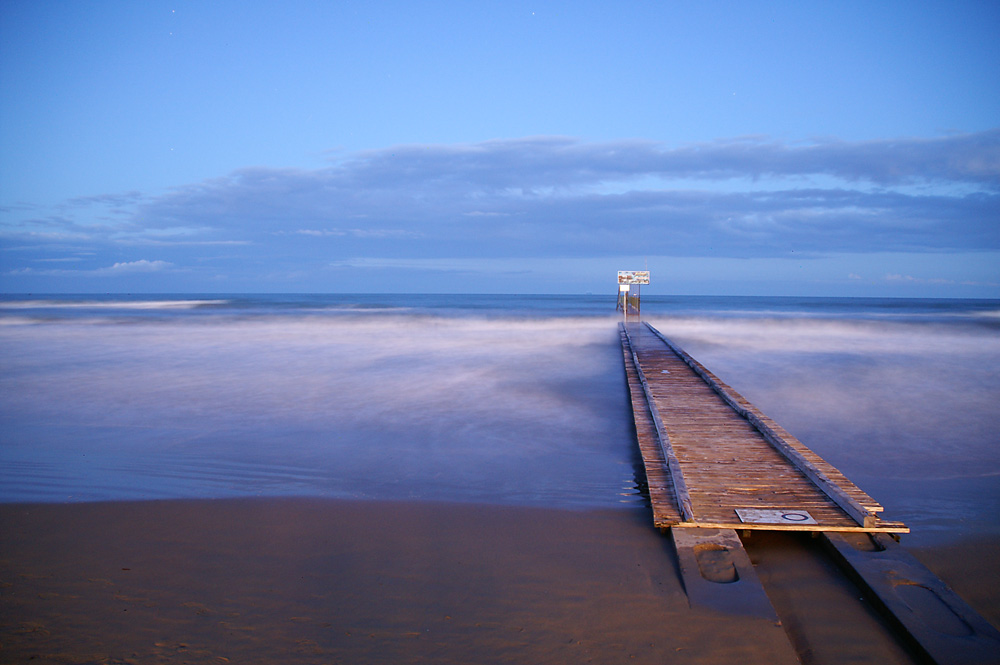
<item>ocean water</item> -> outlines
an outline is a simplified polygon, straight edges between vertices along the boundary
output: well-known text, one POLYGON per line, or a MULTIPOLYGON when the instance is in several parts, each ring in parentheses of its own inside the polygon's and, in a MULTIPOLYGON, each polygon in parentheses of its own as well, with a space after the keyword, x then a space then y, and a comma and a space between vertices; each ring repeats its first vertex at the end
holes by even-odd
MULTIPOLYGON (((523 504, 570 508, 628 506, 643 502, 612 293, 604 296, 337 295, 2 296, 0 304, 0 501, 15 502, 299 495, 370 499, 406 499, 523 504)), ((663 297, 645 296, 644 317, 884 504, 887 518, 905 520, 923 540, 1000 530, 1000 301, 938 300, 663 297)))

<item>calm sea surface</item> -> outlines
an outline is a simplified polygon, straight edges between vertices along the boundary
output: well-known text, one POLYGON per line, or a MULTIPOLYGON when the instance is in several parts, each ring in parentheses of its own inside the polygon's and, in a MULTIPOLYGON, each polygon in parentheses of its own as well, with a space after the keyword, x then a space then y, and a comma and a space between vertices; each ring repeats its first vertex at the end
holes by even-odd
MULTIPOLYGON (((603 296, 338 295, 0 296, 0 502, 302 495, 371 499, 421 499, 575 507, 635 505, 638 501, 635 448, 612 294, 603 296)), ((644 317, 885 505, 887 518, 905 520, 924 540, 1000 529, 1000 301, 938 300, 674 297, 643 297, 644 317)))

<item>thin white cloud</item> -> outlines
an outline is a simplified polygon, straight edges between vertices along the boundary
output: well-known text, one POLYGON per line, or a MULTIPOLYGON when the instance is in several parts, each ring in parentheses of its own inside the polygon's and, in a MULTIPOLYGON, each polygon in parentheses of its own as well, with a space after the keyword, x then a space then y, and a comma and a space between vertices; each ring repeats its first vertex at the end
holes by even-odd
MULTIPOLYGON (((334 228, 332 229, 299 229, 293 232, 296 234, 317 237, 341 237, 350 236, 358 238, 411 238, 420 236, 416 232, 400 229, 362 228, 352 228, 348 229, 334 228)), ((277 234, 284 234, 280 230, 277 234)))
MULTIPOLYGON (((100 276, 117 275, 133 273, 150 273, 164 271, 174 267, 173 263, 161 260, 152 260, 141 259, 136 261, 124 262, 117 262, 110 266, 87 269, 71 269, 65 268, 37 269, 29 267, 11 270, 6 272, 7 275, 71 276, 100 276)), ((38 259, 38 261, 53 261, 57 259, 38 259)))
POLYGON ((897 283, 907 283, 917 285, 953 285, 995 287, 1000 286, 1000 283, 996 282, 972 280, 959 280, 947 278, 933 277, 917 277, 912 275, 896 273, 887 273, 884 277, 885 281, 897 283))
POLYGON ((941 279, 940 278, 936 279, 918 278, 911 275, 894 273, 888 273, 884 276, 887 281, 896 282, 925 283, 947 284, 955 282, 953 280, 941 279))
POLYGON ((347 232, 339 229, 299 229, 293 232, 302 235, 321 237, 341 237, 347 235, 347 232))
POLYGON ((529 272, 524 261, 515 258, 507 259, 445 258, 430 258, 426 259, 414 258, 355 257, 347 259, 331 262, 329 267, 340 268, 371 269, 382 270, 413 270, 452 273, 500 273, 513 274, 529 272))
POLYGON ((162 247, 198 247, 221 246, 244 246, 252 244, 252 240, 169 240, 150 238, 126 238, 114 240, 116 244, 125 245, 136 245, 162 247))
POLYGON ((119 262, 104 270, 108 272, 151 272, 163 270, 172 267, 172 263, 166 261, 141 259, 141 260, 126 262, 119 262))

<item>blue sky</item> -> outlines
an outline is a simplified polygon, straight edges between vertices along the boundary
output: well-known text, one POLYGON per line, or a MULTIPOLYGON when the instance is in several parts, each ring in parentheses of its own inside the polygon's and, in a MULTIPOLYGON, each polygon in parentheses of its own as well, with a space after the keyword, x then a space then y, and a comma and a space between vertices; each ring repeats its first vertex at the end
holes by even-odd
POLYGON ((614 292, 615 270, 650 268, 652 293, 1000 297, 1000 5, 994 2, 537 2, 58 2, 6 0, 0 5, 0 290, 7 292, 146 292, 309 291, 614 292))

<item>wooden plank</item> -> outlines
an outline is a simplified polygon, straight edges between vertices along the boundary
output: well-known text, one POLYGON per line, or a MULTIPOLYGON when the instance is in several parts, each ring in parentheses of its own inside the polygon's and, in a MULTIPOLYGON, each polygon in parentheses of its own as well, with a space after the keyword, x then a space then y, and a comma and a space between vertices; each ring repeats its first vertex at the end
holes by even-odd
POLYGON ((891 621, 927 656, 939 665, 983 665, 1000 663, 1000 632, 976 612, 951 589, 889 536, 860 534, 852 538, 839 534, 823 534, 824 543, 841 565, 867 592, 876 605, 881 607, 891 621))
POLYGON ((832 525, 828 524, 808 525, 744 523, 735 518, 734 520, 701 520, 696 523, 689 523, 681 522, 670 527, 681 529, 731 529, 735 531, 780 531, 834 533, 873 533, 892 534, 909 533, 909 528, 898 522, 880 522, 876 527, 866 527, 854 523, 850 525, 832 525))

